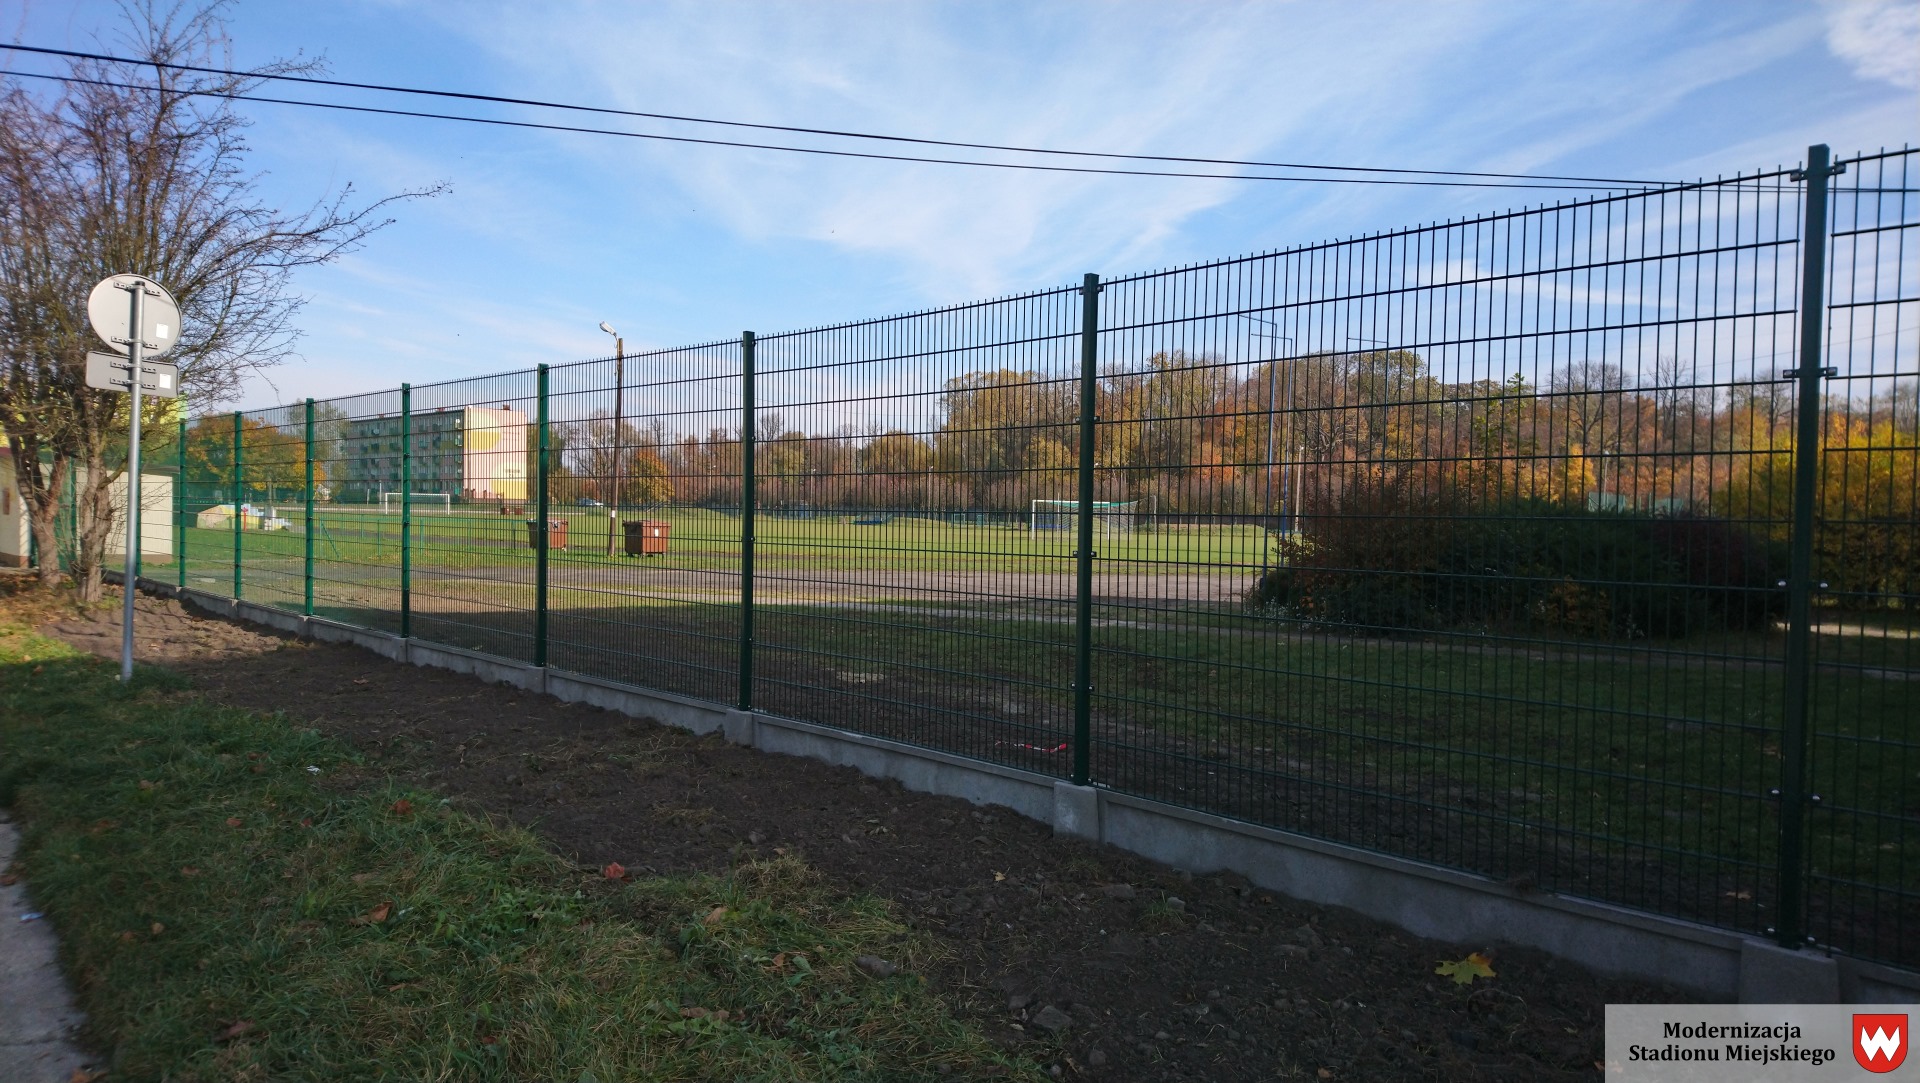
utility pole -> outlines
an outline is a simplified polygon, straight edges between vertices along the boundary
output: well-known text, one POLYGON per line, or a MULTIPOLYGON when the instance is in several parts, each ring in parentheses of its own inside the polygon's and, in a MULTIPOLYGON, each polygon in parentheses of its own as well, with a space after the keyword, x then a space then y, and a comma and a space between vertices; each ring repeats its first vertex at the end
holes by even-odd
POLYGON ((606 555, 611 558, 617 554, 621 476, 624 373, 624 339, 604 320, 599 327, 616 338, 616 370, 613 418, 611 483, 608 503, 609 527, 606 555))
MULTIPOLYGON (((1277 371, 1280 359, 1276 357, 1268 361, 1268 387, 1266 456, 1263 466, 1265 481, 1265 495, 1264 502, 1266 517, 1270 523, 1274 520, 1273 476, 1275 463, 1275 420, 1277 409, 1276 395, 1277 371)), ((1271 333, 1254 332, 1255 337, 1286 343, 1286 351, 1290 358, 1294 350, 1294 338, 1271 333)), ((1297 507, 1297 478, 1290 478, 1282 498, 1297 507)), ((1289 365, 1289 406, 1293 406, 1293 367, 1289 365)), ((1298 529, 1293 514, 1281 519, 1289 529, 1298 529)), ((1272 321, 1249 316, 1243 318, 1270 326, 1278 326, 1272 321)))

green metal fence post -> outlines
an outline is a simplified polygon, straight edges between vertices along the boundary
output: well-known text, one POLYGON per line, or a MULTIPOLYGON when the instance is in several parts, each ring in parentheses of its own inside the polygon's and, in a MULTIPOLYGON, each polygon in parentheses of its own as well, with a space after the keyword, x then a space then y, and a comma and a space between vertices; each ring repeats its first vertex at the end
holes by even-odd
POLYGON ((532 533, 535 539, 536 567, 535 627, 534 636, 534 665, 544 667, 548 662, 549 484, 549 373, 546 364, 537 367, 537 410, 536 521, 532 533))
POLYGON ((231 457, 233 513, 233 561, 232 578, 233 596, 236 601, 242 598, 243 571, 243 549, 244 517, 242 513, 243 467, 243 414, 236 410, 233 415, 232 453, 231 457))
POLYGON ((183 416, 178 425, 177 470, 175 488, 176 578, 178 587, 184 589, 187 577, 186 522, 187 435, 188 424, 183 416))
POLYGON ((1093 563, 1096 555, 1093 546, 1093 509, 1095 488, 1096 402, 1099 275, 1087 273, 1082 286, 1082 315, 1078 469, 1078 509, 1075 558, 1076 564, 1075 647, 1073 689, 1073 758, 1071 780, 1076 785, 1087 785, 1090 775, 1090 732, 1092 661, 1091 612, 1093 563))
POLYGON ((315 470, 314 457, 315 435, 315 403, 311 397, 305 400, 304 455, 305 530, 303 580, 303 615, 310 617, 313 613, 315 510, 315 470))
POLYGON ((401 438, 401 543, 400 548, 401 592, 400 634, 403 638, 411 636, 411 415, 410 384, 403 383, 400 388, 401 400, 400 434, 401 438))
POLYGON ((1788 579, 1788 630, 1786 647, 1785 714, 1781 746, 1781 783, 1778 791, 1779 807, 1777 942, 1785 947, 1798 948, 1807 943, 1805 904, 1807 791, 1806 786, 1810 702, 1812 566, 1821 428, 1821 379, 1835 374, 1824 366, 1823 342, 1825 327, 1824 286, 1828 220, 1828 183, 1833 170, 1827 145, 1810 146, 1805 171, 1805 216, 1802 237, 1802 289, 1798 367, 1788 375, 1799 381, 1794 456, 1793 521, 1788 579))
POLYGON ((754 579, 756 487, 755 480, 756 412, 755 399, 755 337, 751 331, 742 334, 743 403, 741 449, 741 616, 740 620, 738 708, 743 711, 753 710, 754 614, 754 579))

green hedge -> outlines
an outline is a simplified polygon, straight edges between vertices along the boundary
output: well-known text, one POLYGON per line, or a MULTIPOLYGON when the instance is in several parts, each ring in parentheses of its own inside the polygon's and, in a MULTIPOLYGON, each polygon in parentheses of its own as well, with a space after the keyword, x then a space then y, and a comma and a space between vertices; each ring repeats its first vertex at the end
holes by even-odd
POLYGON ((1338 506, 1305 517, 1302 532, 1277 542, 1276 567, 1264 575, 1248 601, 1259 608, 1364 632, 1463 630, 1546 633, 1610 639, 1665 638, 1763 627, 1782 610, 1784 596, 1773 587, 1785 559, 1776 547, 1728 520, 1703 517, 1653 517, 1528 501, 1461 509, 1438 497, 1414 498, 1393 485, 1377 484, 1346 493, 1338 506))

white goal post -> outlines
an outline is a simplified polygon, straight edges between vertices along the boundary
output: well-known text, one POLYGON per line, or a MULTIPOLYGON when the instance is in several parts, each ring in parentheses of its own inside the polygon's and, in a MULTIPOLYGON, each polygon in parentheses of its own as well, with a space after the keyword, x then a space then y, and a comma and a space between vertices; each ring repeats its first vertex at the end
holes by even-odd
POLYGON ((408 496, 414 510, 419 510, 424 503, 438 503, 442 514, 451 514, 451 495, 444 493, 407 493, 382 491, 380 495, 381 509, 382 514, 393 514, 400 511, 404 496, 408 496))
MULTIPOLYGON (((1116 533, 1139 529, 1148 524, 1141 516, 1143 500, 1119 502, 1093 502, 1092 507, 1093 526, 1096 531, 1116 533)), ((1052 530, 1077 531, 1080 506, 1077 500, 1042 500, 1031 501, 1029 526, 1032 531, 1052 530)))

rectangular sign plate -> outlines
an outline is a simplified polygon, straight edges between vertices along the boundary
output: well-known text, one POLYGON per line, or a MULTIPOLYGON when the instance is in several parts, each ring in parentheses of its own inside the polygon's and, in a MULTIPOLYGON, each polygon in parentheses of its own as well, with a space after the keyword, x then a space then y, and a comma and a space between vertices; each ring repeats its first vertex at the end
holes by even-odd
MULTIPOLYGON (((128 359, 118 355, 95 352, 88 352, 85 381, 88 386, 103 390, 130 392, 129 378, 132 366, 128 359)), ((176 365, 158 361, 142 361, 142 394, 170 398, 179 395, 179 371, 176 365)))

